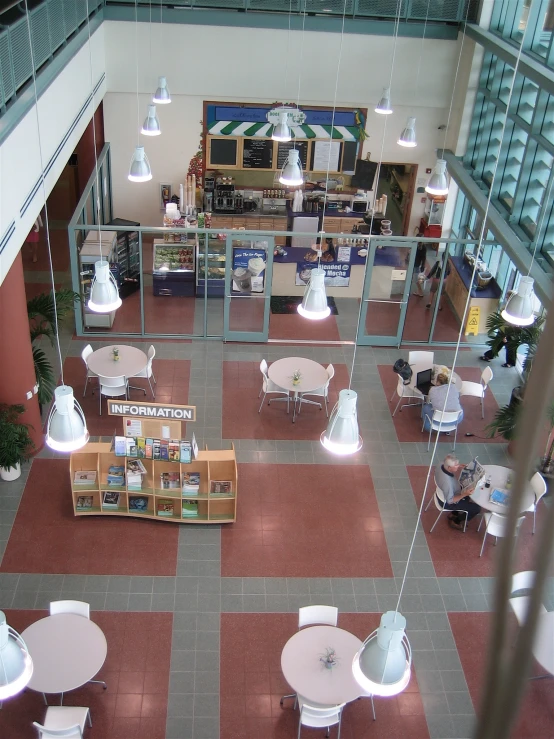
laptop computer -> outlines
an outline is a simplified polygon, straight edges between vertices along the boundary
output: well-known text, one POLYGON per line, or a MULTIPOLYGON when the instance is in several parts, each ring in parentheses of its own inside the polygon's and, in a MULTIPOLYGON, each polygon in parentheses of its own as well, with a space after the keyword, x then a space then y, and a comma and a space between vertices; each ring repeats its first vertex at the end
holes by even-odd
POLYGON ((417 373, 416 382, 416 388, 425 395, 428 395, 432 385, 431 378, 432 380, 432 369, 428 369, 417 373))

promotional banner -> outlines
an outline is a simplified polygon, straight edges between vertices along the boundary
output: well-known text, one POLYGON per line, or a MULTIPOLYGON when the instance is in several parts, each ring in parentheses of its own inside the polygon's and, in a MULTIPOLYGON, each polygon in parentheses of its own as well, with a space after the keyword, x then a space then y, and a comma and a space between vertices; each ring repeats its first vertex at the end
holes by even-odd
MULTIPOLYGON (((320 267, 324 270, 325 274, 324 285, 330 287, 348 287, 350 278, 350 264, 340 263, 335 263, 331 264, 325 263, 321 263, 320 267)), ((296 269, 295 284, 298 286, 305 286, 309 281, 311 271, 319 265, 314 263, 304 262, 298 262, 296 269)))
POLYGON ((258 248, 233 248, 232 279, 232 291, 247 294, 252 292, 259 293, 264 293, 264 281, 266 261, 266 250, 258 248))

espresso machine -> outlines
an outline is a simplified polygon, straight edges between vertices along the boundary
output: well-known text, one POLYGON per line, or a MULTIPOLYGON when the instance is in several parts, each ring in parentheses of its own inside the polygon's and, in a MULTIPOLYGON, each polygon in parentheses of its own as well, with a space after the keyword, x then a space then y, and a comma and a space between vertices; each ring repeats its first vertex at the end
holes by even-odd
POLYGON ((235 212, 235 188, 234 184, 227 184, 229 183, 222 184, 216 183, 213 198, 213 212, 235 212))
POLYGON ((212 212, 214 204, 214 197, 215 179, 212 177, 204 177, 204 210, 207 212, 212 212))

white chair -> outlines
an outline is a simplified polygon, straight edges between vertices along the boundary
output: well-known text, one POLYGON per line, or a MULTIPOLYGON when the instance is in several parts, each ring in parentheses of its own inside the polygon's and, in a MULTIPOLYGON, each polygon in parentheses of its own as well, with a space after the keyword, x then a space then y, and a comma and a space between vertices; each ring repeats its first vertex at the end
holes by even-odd
POLYGON ((445 499, 443 491, 435 482, 436 488, 433 496, 426 505, 425 510, 426 512, 433 500, 439 513, 439 514, 429 533, 432 533, 441 516, 445 511, 452 512, 457 511, 460 513, 465 515, 464 528, 464 534, 467 526, 468 512, 462 509, 445 508, 445 499))
POLYGON ((460 422, 463 411, 446 411, 434 410, 431 418, 428 414, 424 415, 422 428, 422 432, 424 431, 426 419, 429 424, 429 435, 427 452, 429 451, 432 432, 436 430, 437 434, 455 431, 452 449, 454 450, 456 443, 458 426, 460 422))
POLYGON ((39 739, 52 739, 62 737, 66 739, 83 739, 85 726, 87 719, 90 727, 92 724, 89 708, 84 707, 62 706, 51 706, 47 708, 44 724, 33 722, 33 726, 37 729, 39 739))
MULTIPOLYGON (((88 344, 81 353, 81 357, 85 365, 86 371, 86 377, 83 395, 84 398, 88 382, 89 379, 98 377, 98 375, 89 369, 88 362, 88 358, 93 352, 92 345, 88 344)), ((94 394, 94 388, 93 391, 94 394)))
MULTIPOLYGON (((153 360, 155 356, 155 347, 151 344, 147 355, 148 359, 146 367, 140 372, 128 379, 141 378, 147 378, 152 394, 153 399, 155 395, 150 379, 153 378, 155 385, 157 382, 153 372, 153 360)), ((146 396, 146 389, 129 385, 129 389, 141 390, 146 396)))
POLYGON ((100 390, 99 398, 100 402, 100 416, 102 413, 102 396, 111 397, 117 397, 124 396, 127 400, 128 394, 128 382, 125 376, 111 377, 104 377, 99 375, 98 377, 100 390))
POLYGON ((337 739, 340 739, 342 711, 345 704, 341 704, 336 706, 317 706, 308 704, 302 696, 298 696, 300 711, 297 739, 300 739, 302 726, 314 728, 327 728, 326 738, 330 736, 330 726, 338 725, 337 739))
POLYGON ((434 365, 434 352, 424 351, 409 351, 408 363, 412 367, 414 383, 415 383, 417 376, 417 372, 424 371, 430 369, 432 370, 434 365))
MULTIPOLYGON (((506 535, 505 531, 507 520, 507 516, 492 512, 485 512, 482 517, 478 529, 479 532, 484 519, 486 524, 481 550, 479 556, 481 557, 484 549, 487 533, 495 537, 496 542, 499 537, 501 538, 506 535)), ((524 519, 524 515, 518 518, 516 528, 516 537, 519 532, 519 530, 524 519)))
POLYGON ((423 405, 424 400, 424 396, 422 392, 410 384, 406 385, 401 376, 398 376, 397 386, 389 401, 391 403, 396 393, 399 399, 392 416, 394 416, 403 399, 415 399, 419 402, 413 403, 407 403, 401 406, 400 410, 406 407, 423 405))
POLYGON ((534 502, 525 512, 533 512, 533 534, 535 533, 536 517, 536 512, 537 506, 542 497, 546 494, 547 490, 546 482, 540 473, 536 472, 530 480, 530 485, 533 490, 535 498, 534 502))
POLYGON ((68 613, 78 615, 90 619, 90 605, 86 602, 74 600, 60 600, 56 601, 50 602, 50 614, 51 616, 64 613, 68 613))
POLYGON ((321 403, 314 402, 306 399, 305 395, 323 397, 324 399, 327 418, 328 416, 328 396, 329 384, 335 373, 334 366, 330 363, 326 369, 328 378, 325 385, 312 391, 305 393, 300 393, 298 398, 299 402, 298 413, 300 413, 302 403, 306 403, 318 405, 320 409, 322 408, 321 403))
MULTIPOLYGON (((529 596, 525 595, 513 595, 519 591, 528 590, 532 590, 534 586, 536 573, 533 571, 523 571, 513 575, 509 603, 511 608, 515 615, 520 625, 525 621, 529 600, 529 596)), ((539 613, 539 617, 547 612, 547 609, 541 604, 539 613)))
MULTIPOLYGON (((305 626, 318 625, 324 625, 337 626, 338 618, 338 607, 323 605, 313 605, 299 608, 299 630, 305 626)), ((286 698, 295 698, 294 708, 296 708, 298 697, 296 694, 290 694, 282 697, 280 701, 281 707, 286 698)))
POLYGON ((482 417, 484 419, 484 398, 489 384, 493 377, 493 373, 490 367, 487 366, 482 372, 480 382, 463 381, 460 393, 460 396, 466 396, 477 397, 481 399, 482 417))
MULTIPOLYGON (((279 400, 287 400, 287 414, 289 411, 290 399, 290 395, 288 391, 278 386, 269 379, 268 374, 268 366, 266 361, 264 358, 260 363, 260 370, 262 374, 262 387, 258 396, 264 393, 258 412, 260 413, 267 394, 275 394, 286 397, 279 398, 279 400)), ((270 404, 271 400, 267 402, 270 404)))

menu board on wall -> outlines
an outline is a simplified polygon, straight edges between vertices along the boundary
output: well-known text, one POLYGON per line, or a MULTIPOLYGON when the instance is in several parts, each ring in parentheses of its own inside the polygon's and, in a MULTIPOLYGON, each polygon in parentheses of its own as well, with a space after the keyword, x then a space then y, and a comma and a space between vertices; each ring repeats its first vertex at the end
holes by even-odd
POLYGON ((336 172, 339 171, 341 148, 341 142, 337 141, 315 141, 313 148, 313 165, 312 169, 317 172, 324 171, 336 172))
POLYGON ((277 152, 277 169, 282 169, 288 157, 288 152, 295 147, 299 152, 302 169, 305 171, 307 167, 308 145, 308 141, 299 141, 295 142, 291 141, 292 142, 279 142, 277 152))
POLYGON ((249 168, 272 169, 273 165, 273 141, 270 139, 249 139, 245 138, 243 144, 243 158, 242 167, 245 169, 249 168))

